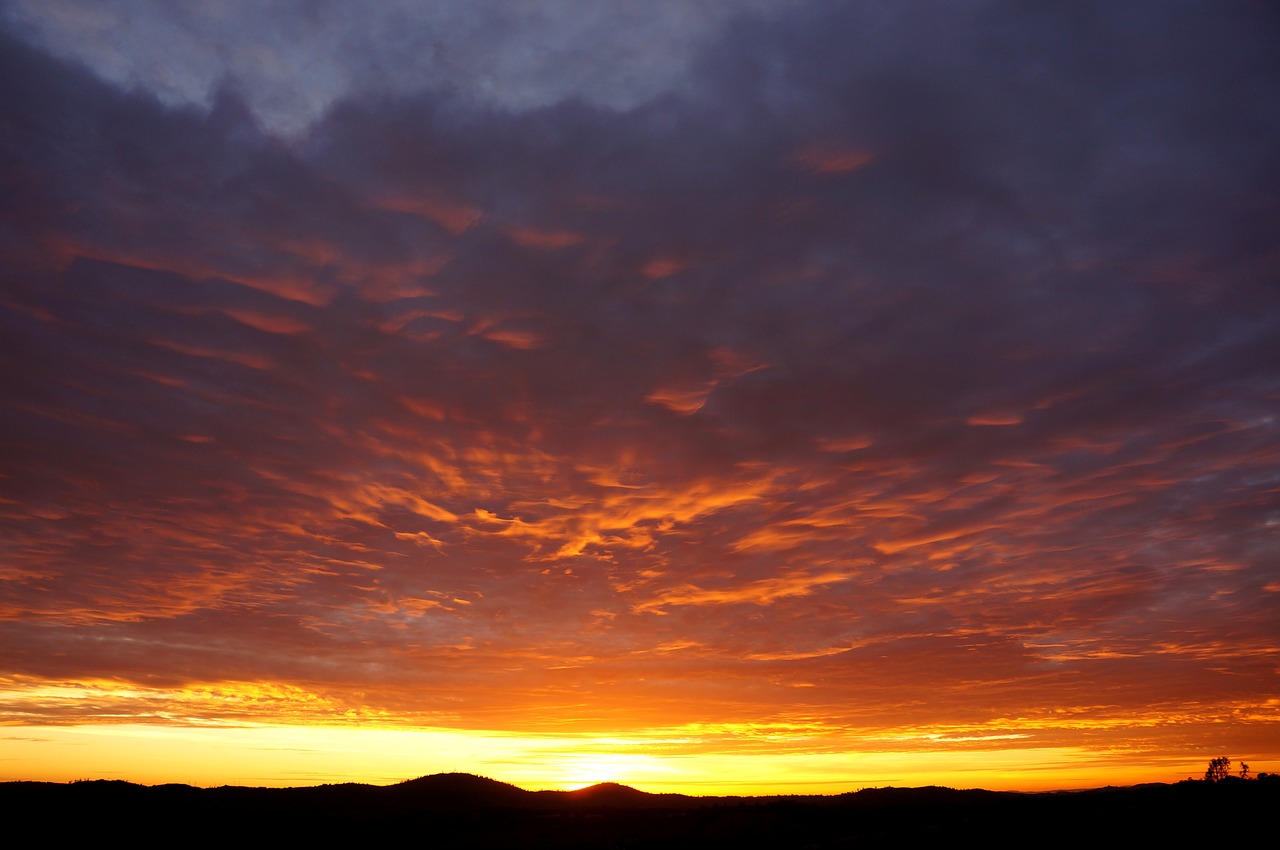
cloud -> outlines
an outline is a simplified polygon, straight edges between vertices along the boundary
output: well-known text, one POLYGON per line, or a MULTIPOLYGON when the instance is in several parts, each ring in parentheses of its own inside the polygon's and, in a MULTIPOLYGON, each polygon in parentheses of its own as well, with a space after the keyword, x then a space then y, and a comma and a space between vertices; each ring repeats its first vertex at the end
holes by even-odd
POLYGON ((764 605, 781 598, 810 595, 823 586, 847 580, 850 576, 839 571, 805 575, 789 575, 755 581, 745 586, 726 589, 711 589, 688 585, 667 590, 656 598, 637 606, 637 611, 659 611, 666 606, 750 603, 764 605))
POLYGON ((117 86, 143 88, 171 106, 207 104, 218 87, 230 81, 245 92, 255 113, 266 126, 288 133, 303 130, 337 101, 369 92, 407 94, 423 84, 456 89, 487 103, 524 109, 575 97, 622 108, 631 107, 677 84, 692 52, 735 14, 787 8, 793 0, 744 0, 708 5, 666 0, 650 3, 641 14, 629 3, 552 0, 534 5, 503 0, 475 0, 424 5, 398 0, 355 12, 343 3, 290 1, 267 8, 238 0, 211 7, 203 3, 127 0, 93 3, 65 0, 52 4, 12 0, 5 8, 5 24, 62 57, 74 57, 117 86))
MULTIPOLYGON (((837 724, 985 725, 1001 717, 1195 703, 1225 718, 1271 689, 1277 424, 1276 137, 1280 119, 1274 44, 1248 8, 923 3, 910 9, 756 4, 742 17, 670 3, 653 27, 686 24, 670 53, 626 54, 659 30, 645 28, 567 56, 517 55, 495 72, 481 47, 536 43, 572 4, 546 6, 499 27, 496 4, 452 7, 394 40, 394 3, 361 24, 333 6, 279 7, 250 34, 239 17, 126 3, 8 7, 0 68, 1 261, 0 392, 3 665, 33 681, 108 680, 162 688, 257 682, 403 718, 494 717, 520 724, 550 706, 601 725, 643 705, 639 722, 752 721, 787 709, 837 724), (214 34, 166 88, 130 39, 169 34, 173 50, 214 34), (435 26, 452 35, 421 60, 396 66, 435 26), (322 46, 330 54, 309 83, 287 69, 322 46), (588 73, 619 49, 632 59, 598 85, 588 73), (446 47, 473 30, 485 39, 449 66, 446 47)), ((572 46, 616 19, 600 11, 561 36, 572 46)))

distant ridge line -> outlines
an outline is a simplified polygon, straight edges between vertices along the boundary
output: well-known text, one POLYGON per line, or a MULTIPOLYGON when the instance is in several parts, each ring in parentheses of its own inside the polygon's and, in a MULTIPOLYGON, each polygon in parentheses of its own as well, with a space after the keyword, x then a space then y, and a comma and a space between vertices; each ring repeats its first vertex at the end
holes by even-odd
POLYGON ((31 822, 55 825, 60 838, 97 840, 105 829, 121 823, 141 824, 153 839, 167 841, 198 828, 203 839, 241 843, 250 835, 256 844, 367 842, 371 835, 420 835, 428 846, 533 850, 593 850, 600 847, 673 848, 720 846, 867 846, 904 841, 979 843, 984 847, 1025 846, 1026 835, 1042 835, 1048 823, 1060 844, 1097 842, 1181 846, 1220 843, 1223 824, 1244 834, 1267 834, 1280 807, 1280 778, 1214 783, 1196 781, 1080 791, 1030 793, 933 787, 867 789, 835 795, 779 795, 764 797, 696 797, 679 794, 653 794, 608 781, 572 791, 528 791, 511 784, 470 774, 455 773, 424 776, 387 786, 347 783, 292 788, 198 787, 173 783, 149 787, 120 780, 0 783, 0 807, 31 822))

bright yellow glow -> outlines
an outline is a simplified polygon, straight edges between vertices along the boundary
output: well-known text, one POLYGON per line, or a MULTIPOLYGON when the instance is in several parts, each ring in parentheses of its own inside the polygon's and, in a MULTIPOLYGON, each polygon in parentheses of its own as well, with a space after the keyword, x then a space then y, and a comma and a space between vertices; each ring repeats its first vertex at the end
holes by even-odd
MULTIPOLYGON (((535 728, 510 724, 507 731, 472 729, 422 718, 415 725, 387 712, 345 706, 328 696, 293 686, 227 682, 174 690, 106 682, 9 681, 0 685, 0 780, 124 779, 146 784, 181 782, 199 785, 291 786, 350 781, 384 784, 439 772, 472 772, 532 789, 572 789, 609 780, 649 791, 712 794, 840 793, 865 787, 939 785, 1028 791, 1177 780, 1202 773, 1208 756, 1181 743, 1221 734, 1222 724, 1193 706, 1117 714, 1102 706, 1062 710, 974 725, 908 725, 856 728, 807 717, 759 722, 617 724, 613 732, 573 722, 535 728), (59 725, 38 722, 45 716, 87 718, 59 725)), ((1280 700, 1234 707, 1238 745, 1221 748, 1260 771, 1273 771, 1275 723, 1280 700)))
POLYGON ((35 779, 61 781, 89 778, 123 779, 144 784, 183 782, 198 785, 294 786, 353 781, 384 785, 426 774, 458 771, 476 773, 531 789, 570 789, 613 780, 648 791, 705 794, 840 793, 865 787, 939 785, 1001 789, 1042 790, 1132 783, 1152 779, 1172 781, 1203 772, 1203 764, 1189 758, 1137 763, 1101 758, 1098 753, 1071 747, 967 749, 963 751, 831 751, 832 740, 823 741, 824 751, 774 752, 705 751, 692 744, 682 750, 673 737, 679 730, 657 730, 649 737, 631 739, 374 728, 254 725, 211 727, 117 724, 85 726, 8 727, 0 736, 0 780, 35 779))
POLYGON ((618 782, 629 785, 654 786, 673 778, 674 768, 658 758, 641 754, 598 752, 566 756, 564 760, 552 768, 561 777, 548 786, 557 788, 574 789, 605 782, 618 782))

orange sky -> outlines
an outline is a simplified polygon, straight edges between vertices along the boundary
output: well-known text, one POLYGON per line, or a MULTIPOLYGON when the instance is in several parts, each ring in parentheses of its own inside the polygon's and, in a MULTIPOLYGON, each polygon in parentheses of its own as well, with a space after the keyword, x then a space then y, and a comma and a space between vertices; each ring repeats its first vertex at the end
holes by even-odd
POLYGON ((642 28, 618 4, 544 0, 512 27, 493 27, 506 0, 355 20, 334 3, 305 14, 232 2, 221 16, 186 6, 162 18, 146 4, 14 3, 0 19, 0 661, 0 779, 128 778, 136 781, 289 785, 471 771, 536 789, 616 780, 654 791, 765 793, 929 784, 1036 789, 1185 779, 1217 755, 1280 770, 1280 370, 1275 138, 1280 135, 1279 54, 1250 11, 1136 4, 1130 18, 1101 3, 1056 10, 943 4, 928 16, 791 0, 709 8, 664 0, 642 28))

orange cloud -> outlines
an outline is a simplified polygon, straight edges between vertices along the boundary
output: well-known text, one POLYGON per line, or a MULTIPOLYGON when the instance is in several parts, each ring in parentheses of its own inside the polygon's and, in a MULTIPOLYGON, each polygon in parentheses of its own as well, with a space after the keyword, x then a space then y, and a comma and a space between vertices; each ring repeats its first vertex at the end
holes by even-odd
POLYGON ((969 425, 978 426, 1007 426, 1023 424, 1024 419, 1022 415, 1014 413, 988 413, 986 414, 977 414, 970 416, 966 420, 969 425))
POLYGON ((677 606, 740 604, 766 605, 783 598, 809 596, 821 587, 850 580, 851 574, 841 571, 826 571, 815 573, 798 573, 754 581, 742 586, 723 588, 705 588, 689 584, 661 591, 653 598, 632 606, 637 612, 652 611, 661 613, 661 609, 677 606))
POLYGON ((304 322, 292 317, 278 314, 272 315, 255 311, 235 309, 222 309, 224 314, 251 328, 269 333, 289 335, 293 334, 304 333, 311 330, 310 326, 304 322))
POLYGON ((657 279, 668 277, 681 272, 688 268, 688 263, 675 258, 663 257, 650 260, 641 268, 641 272, 646 278, 657 279))
POLYGON ((661 405, 681 415, 691 415, 702 408, 715 385, 715 381, 691 386, 671 386, 661 387, 652 391, 645 397, 646 401, 661 405))
POLYGON ((440 195, 429 192, 419 194, 386 196, 378 199, 373 203, 374 208, 424 217, 438 225, 454 236, 460 235, 479 224, 484 218, 483 210, 468 203, 452 200, 440 195))
POLYGON ((522 247, 554 250, 573 246, 583 242, 584 236, 580 233, 561 230, 543 230, 532 228, 523 228, 517 227, 507 229, 506 233, 516 244, 522 247))
POLYGON ((817 142, 799 149, 793 156, 794 161, 802 168, 815 174, 834 175, 842 175, 864 168, 874 160, 874 155, 869 151, 861 149, 845 147, 828 142, 817 142))

